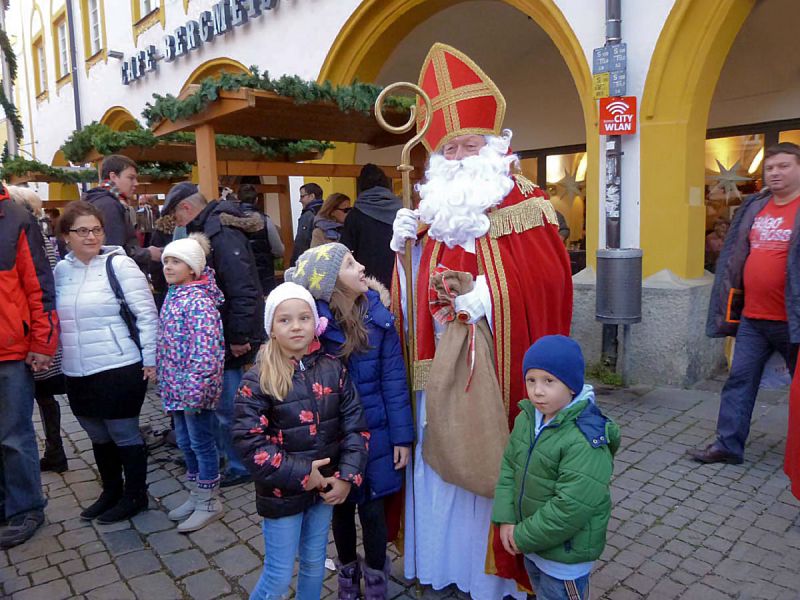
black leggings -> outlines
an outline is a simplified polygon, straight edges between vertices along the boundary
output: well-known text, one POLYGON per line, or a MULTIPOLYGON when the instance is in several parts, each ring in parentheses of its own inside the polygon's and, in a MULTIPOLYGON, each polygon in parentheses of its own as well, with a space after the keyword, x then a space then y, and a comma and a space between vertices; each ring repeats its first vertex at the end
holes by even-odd
POLYGON ((357 537, 355 519, 355 512, 357 506, 362 529, 362 533, 366 565, 371 569, 382 570, 386 562, 387 530, 383 498, 379 498, 362 504, 347 502, 334 506, 332 521, 332 529, 339 560, 343 564, 354 562, 357 558, 357 537))

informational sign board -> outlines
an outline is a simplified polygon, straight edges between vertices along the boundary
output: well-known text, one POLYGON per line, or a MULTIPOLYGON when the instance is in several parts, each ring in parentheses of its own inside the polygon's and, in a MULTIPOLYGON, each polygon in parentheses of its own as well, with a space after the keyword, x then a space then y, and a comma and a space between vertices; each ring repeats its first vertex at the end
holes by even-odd
POLYGON ((594 98, 598 98, 610 96, 624 96, 626 92, 626 81, 627 47, 625 43, 620 43, 594 49, 592 70, 594 83, 594 98))
POLYGON ((601 98, 599 105, 600 110, 599 117, 599 131, 600 135, 626 135, 635 134, 637 130, 637 100, 635 96, 624 96, 622 97, 615 97, 601 98))

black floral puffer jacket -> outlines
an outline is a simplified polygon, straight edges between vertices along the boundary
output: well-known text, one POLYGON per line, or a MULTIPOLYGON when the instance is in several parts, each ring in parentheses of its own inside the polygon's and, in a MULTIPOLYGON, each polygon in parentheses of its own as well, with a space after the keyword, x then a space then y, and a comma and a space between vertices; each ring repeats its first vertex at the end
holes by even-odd
POLYGON ((259 364, 255 365, 244 377, 235 402, 235 414, 232 433, 235 448, 255 480, 257 512, 264 518, 278 518, 299 513, 321 500, 317 490, 305 491, 304 486, 310 473, 312 460, 331 458, 331 464, 319 470, 324 477, 333 476, 359 486, 362 482, 367 459, 369 433, 362 405, 346 369, 338 359, 319 350, 304 357, 295 367, 292 389, 283 402, 263 392, 259 383, 259 364))

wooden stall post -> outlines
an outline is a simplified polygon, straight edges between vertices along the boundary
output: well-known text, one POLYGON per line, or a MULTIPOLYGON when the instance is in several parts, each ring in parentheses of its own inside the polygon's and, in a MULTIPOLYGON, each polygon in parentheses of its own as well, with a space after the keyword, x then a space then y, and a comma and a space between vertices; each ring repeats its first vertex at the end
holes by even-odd
POLYGON ((280 221, 281 225, 280 231, 282 240, 285 248, 284 259, 284 270, 289 268, 293 250, 293 224, 289 180, 289 176, 277 176, 277 184, 283 189, 278 193, 280 221))
POLYGON ((218 181, 215 136, 214 126, 207 124, 203 124, 198 126, 195 130, 197 153, 197 164, 199 180, 199 190, 209 201, 218 198, 218 181))

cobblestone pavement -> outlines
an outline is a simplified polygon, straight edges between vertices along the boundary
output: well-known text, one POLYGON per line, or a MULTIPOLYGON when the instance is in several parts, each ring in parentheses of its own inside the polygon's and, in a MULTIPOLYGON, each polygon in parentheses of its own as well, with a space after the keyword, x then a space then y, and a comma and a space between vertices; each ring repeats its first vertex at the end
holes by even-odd
MULTIPOLYGON (((599 405, 622 425, 623 445, 617 457, 613 487, 614 507, 607 548, 592 577, 592 598, 633 599, 800 598, 800 503, 791 496, 782 466, 787 410, 786 392, 764 392, 759 396, 745 464, 738 466, 698 466, 684 458, 685 449, 711 441, 718 405, 719 380, 711 380, 692 390, 643 387, 621 390, 600 390, 599 405)), ((29 542, 0 554, 0 596, 17 600, 57 600, 66 598, 166 600, 172 598, 245 598, 259 576, 263 546, 251 486, 241 486, 224 491, 225 518, 189 536, 179 534, 165 512, 181 503, 186 494, 178 480, 182 470, 173 462, 179 451, 163 446, 152 451, 149 478, 152 508, 127 522, 106 526, 80 521, 78 515, 100 492, 93 465, 90 442, 62 400, 64 415, 62 426, 71 469, 63 474, 42 474, 48 502, 46 524, 29 542)), ((416 598, 415 587, 402 578, 402 560, 394 552, 390 598, 416 598)), ((167 424, 154 394, 144 404, 142 422, 157 431, 167 424)), ((421 590, 422 599, 468 598, 452 587, 441 591, 421 590)), ((335 580, 330 572, 325 583, 324 598, 335 598, 335 580)))

